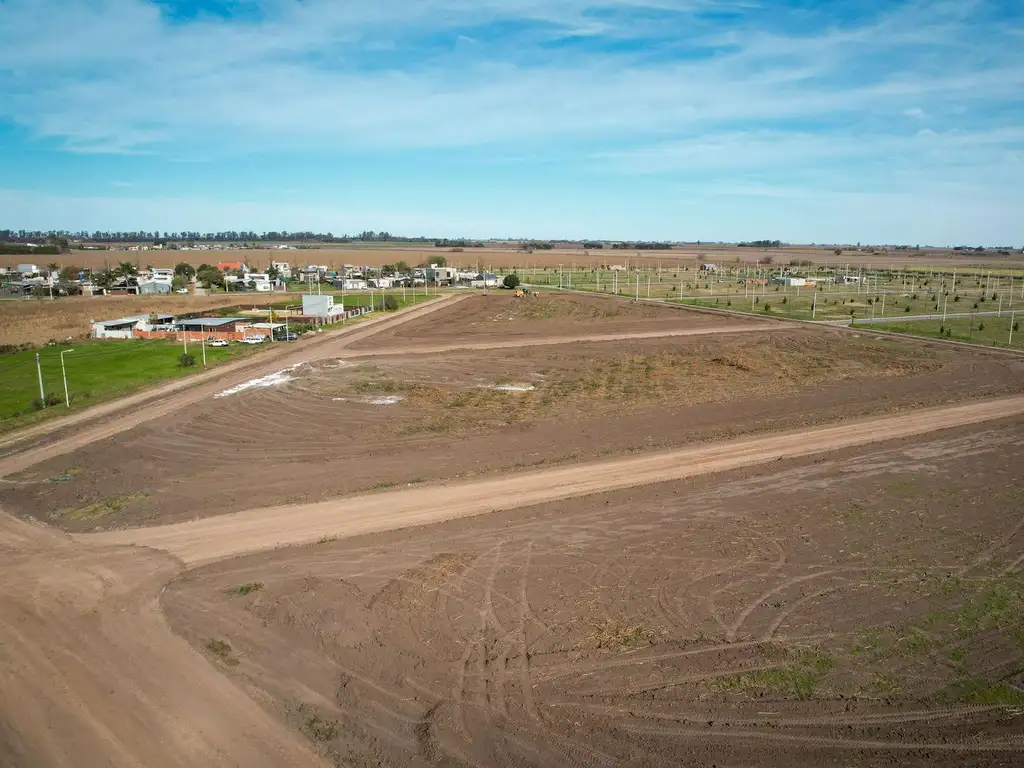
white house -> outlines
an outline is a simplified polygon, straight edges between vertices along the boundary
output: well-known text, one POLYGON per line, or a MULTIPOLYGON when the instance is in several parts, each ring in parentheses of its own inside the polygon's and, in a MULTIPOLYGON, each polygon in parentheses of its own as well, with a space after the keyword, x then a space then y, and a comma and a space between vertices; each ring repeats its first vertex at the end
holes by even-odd
POLYGON ((501 284, 501 280, 497 275, 490 273, 479 273, 470 281, 470 285, 475 288, 482 288, 497 287, 501 284))
POLYGON ((283 262, 271 261, 271 268, 275 268, 282 279, 289 280, 292 278, 292 270, 289 262, 283 262))
POLYGON ((342 315, 345 311, 343 306, 334 304, 334 296, 329 294, 318 295, 308 294, 302 295, 302 314, 308 316, 329 319, 342 315))
POLYGON ((38 266, 34 264, 20 264, 16 266, 16 271, 24 275, 27 274, 35 274, 39 272, 38 266))
POLYGON ((164 283, 169 286, 173 284, 174 274, 173 269, 165 268, 153 268, 151 271, 150 281, 158 283, 164 283))
POLYGON ((802 287, 807 285, 807 281, 805 277, 785 276, 772 278, 771 283, 773 284, 791 287, 802 287))
POLYGON ((365 290, 369 287, 367 281, 362 279, 345 278, 332 281, 334 286, 342 290, 351 291, 365 290))
POLYGON ((707 272, 717 272, 717 268, 715 264, 709 263, 702 263, 700 266, 700 271, 707 272))
POLYGON ((252 272, 247 275, 247 279, 252 282, 254 290, 258 292, 270 292, 273 288, 273 284, 268 273, 258 273, 252 272))
POLYGON ((136 315, 108 321, 92 321, 91 326, 91 334, 93 338, 102 339, 132 339, 135 331, 151 331, 158 327, 170 325, 174 319, 173 315, 155 313, 151 315, 136 315))
POLYGON ((437 284, 450 284, 456 280, 457 270, 453 267, 441 267, 432 265, 426 269, 426 278, 429 282, 437 284))

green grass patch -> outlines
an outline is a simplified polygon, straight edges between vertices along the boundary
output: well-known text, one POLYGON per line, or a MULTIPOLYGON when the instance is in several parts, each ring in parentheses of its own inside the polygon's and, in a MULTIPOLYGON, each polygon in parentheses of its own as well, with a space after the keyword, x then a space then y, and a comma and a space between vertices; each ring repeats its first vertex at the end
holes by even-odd
MULTIPOLYGON (((183 349, 182 344, 163 340, 80 340, 72 344, 18 352, 3 356, 0 366, 0 432, 8 431, 46 418, 64 415, 69 412, 65 402, 60 357, 61 351, 74 349, 63 356, 71 402, 70 411, 128 394, 167 380, 190 375, 202 370, 202 353, 200 344, 190 343, 188 352, 196 357, 197 366, 183 369, 178 361, 183 349), (38 410, 33 405, 40 396, 39 377, 35 357, 38 351, 45 393, 53 396, 54 405, 38 410)), ((211 366, 229 359, 257 352, 256 345, 233 344, 222 348, 206 346, 207 365, 211 366)))
POLYGON ((250 582, 231 589, 229 592, 236 595, 245 596, 258 591, 262 589, 264 585, 258 582, 250 582))
MULTIPOLYGON (((928 338, 952 340, 982 345, 1018 349, 1024 349, 1024 302, 1022 302, 1021 311, 1014 316, 1004 310, 1003 317, 949 318, 945 321, 937 320, 897 323, 874 324, 865 328, 928 338), (1013 331, 1011 339, 1011 328, 1014 323, 1018 324, 1018 330, 1013 331)), ((950 313, 954 311, 950 304, 950 313)))
POLYGON ((736 691, 740 692, 763 691, 786 697, 806 700, 811 698, 822 681, 835 666, 836 662, 832 657, 818 652, 805 650, 797 652, 789 663, 775 668, 755 671, 736 676, 720 678, 714 682, 720 691, 736 691))
POLYGON ((216 659, 228 666, 234 666, 238 665, 239 661, 234 655, 231 645, 225 641, 218 639, 209 639, 205 642, 204 646, 216 659))
POLYGON ((58 511, 54 516, 62 519, 83 521, 100 519, 119 512, 127 506, 146 497, 146 493, 135 493, 120 496, 77 508, 69 508, 58 511))

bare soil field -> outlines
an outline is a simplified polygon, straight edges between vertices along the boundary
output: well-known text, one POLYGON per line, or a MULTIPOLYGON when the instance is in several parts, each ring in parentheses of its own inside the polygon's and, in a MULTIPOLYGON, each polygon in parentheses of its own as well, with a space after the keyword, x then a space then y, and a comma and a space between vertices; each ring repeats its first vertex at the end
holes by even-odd
POLYGON ((353 349, 372 349, 459 342, 581 335, 655 333, 671 330, 724 330, 738 327, 751 328, 773 326, 755 318, 708 313, 680 312, 677 307, 615 300, 605 297, 567 294, 535 293, 518 300, 509 291, 496 291, 485 295, 476 295, 432 315, 430 319, 419 323, 408 323, 353 345, 353 349))
POLYGON ((176 314, 195 312, 239 305, 257 307, 286 299, 286 294, 261 295, 255 294, 234 297, 223 294, 208 296, 125 296, 67 297, 55 300, 43 299, 8 300, 0 301, 0 344, 43 344, 51 340, 88 338, 91 320, 110 320, 132 315, 144 315, 154 312, 176 314))
MULTIPOLYGON (((0 489, 0 500, 8 510, 77 532, 178 521, 273 505, 313 502, 358 492, 670 448, 704 440, 783 430, 913 408, 1024 391, 1024 361, 960 349, 923 349, 916 344, 825 329, 775 325, 770 331, 536 346, 526 348, 453 350, 442 355, 401 354, 361 359, 358 348, 294 364, 272 376, 236 384, 193 404, 12 475, 0 489)), ((390 332, 405 345, 422 334, 456 332, 443 317, 476 300, 469 299, 366 339, 371 345, 390 332)), ((655 308, 683 321, 705 323, 719 318, 655 308)), ((550 329, 548 318, 536 321, 550 329)))
POLYGON ((446 765, 1009 766, 1024 759, 1024 420, 1016 418, 868 448, 849 449, 811 460, 782 460, 763 467, 603 494, 416 528, 236 558, 187 572, 163 591, 161 602, 173 628, 225 675, 290 725, 333 765, 446 765))

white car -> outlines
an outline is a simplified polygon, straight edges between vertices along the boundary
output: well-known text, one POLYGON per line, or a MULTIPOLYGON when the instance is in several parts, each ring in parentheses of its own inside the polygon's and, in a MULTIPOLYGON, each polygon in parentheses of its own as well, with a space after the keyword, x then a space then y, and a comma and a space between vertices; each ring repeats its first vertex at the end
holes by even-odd
POLYGON ((188 294, 188 289, 186 288, 180 288, 175 291, 176 293, 181 294, 188 294))
POLYGON ((265 338, 261 336, 253 336, 251 337, 246 337, 242 339, 242 343, 251 344, 260 344, 264 342, 265 338))
POLYGON ((211 347, 229 347, 229 341, 222 339, 216 339, 209 342, 211 347))

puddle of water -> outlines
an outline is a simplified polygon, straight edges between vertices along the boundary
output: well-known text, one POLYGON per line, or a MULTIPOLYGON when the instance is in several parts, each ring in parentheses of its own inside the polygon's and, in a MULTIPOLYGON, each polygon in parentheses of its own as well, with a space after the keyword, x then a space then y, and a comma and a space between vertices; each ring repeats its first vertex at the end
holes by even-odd
POLYGON ((263 388, 277 386, 285 383, 296 378, 289 373, 300 367, 303 363, 297 364, 273 373, 258 378, 252 379, 219 392, 213 397, 218 398, 225 397, 255 388, 263 388))

